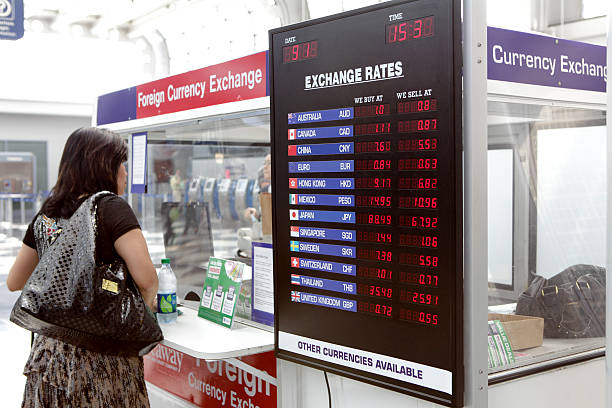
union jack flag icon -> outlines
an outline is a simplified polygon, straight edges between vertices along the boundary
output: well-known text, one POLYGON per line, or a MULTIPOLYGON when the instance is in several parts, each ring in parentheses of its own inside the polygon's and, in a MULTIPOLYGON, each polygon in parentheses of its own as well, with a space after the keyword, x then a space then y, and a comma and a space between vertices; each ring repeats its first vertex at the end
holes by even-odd
POLYGON ((294 302, 300 302, 300 292, 296 291, 291 291, 291 300, 294 302))

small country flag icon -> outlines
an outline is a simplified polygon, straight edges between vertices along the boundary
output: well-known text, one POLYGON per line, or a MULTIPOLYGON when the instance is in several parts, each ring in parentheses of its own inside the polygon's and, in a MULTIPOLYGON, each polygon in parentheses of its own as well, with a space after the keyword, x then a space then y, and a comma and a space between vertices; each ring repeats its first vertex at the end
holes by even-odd
POLYGON ((295 252, 299 252, 299 241, 290 241, 290 250, 295 252))
POLYGON ((300 275, 292 274, 291 277, 291 284, 296 285, 300 285, 300 275))
POLYGON ((296 291, 291 291, 291 300, 294 302, 300 302, 300 292, 296 291))
POLYGON ((299 220, 299 210, 290 209, 289 211, 290 219, 291 220, 299 220))
POLYGON ((290 235, 293 237, 299 237, 299 227, 295 226, 291 226, 290 229, 290 235))
POLYGON ((289 181, 289 188, 297 188, 298 184, 298 179, 296 178, 290 178, 289 181))
POLYGON ((288 140, 295 140, 296 138, 296 129, 288 129, 288 140))
POLYGON ((297 257, 291 257, 291 267, 298 268, 299 266, 299 258, 297 257))
POLYGON ((289 203, 294 205, 297 204, 297 194, 290 194, 289 197, 289 203))
POLYGON ((289 145, 288 148, 288 155, 291 156, 296 156, 296 145, 289 145))
POLYGON ((293 119, 294 115, 294 113, 288 113, 288 120, 289 120, 293 119))

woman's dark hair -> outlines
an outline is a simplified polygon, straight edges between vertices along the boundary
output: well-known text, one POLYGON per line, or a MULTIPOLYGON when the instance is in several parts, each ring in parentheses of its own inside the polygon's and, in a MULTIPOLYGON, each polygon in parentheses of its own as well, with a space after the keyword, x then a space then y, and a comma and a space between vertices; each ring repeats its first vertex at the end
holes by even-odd
POLYGON ((68 218, 73 214, 79 203, 80 198, 104 190, 117 193, 117 176, 120 165, 127 160, 127 146, 118 134, 107 130, 93 128, 81 128, 73 132, 66 142, 60 162, 57 182, 51 191, 51 195, 42 206, 41 213, 54 218, 68 218))

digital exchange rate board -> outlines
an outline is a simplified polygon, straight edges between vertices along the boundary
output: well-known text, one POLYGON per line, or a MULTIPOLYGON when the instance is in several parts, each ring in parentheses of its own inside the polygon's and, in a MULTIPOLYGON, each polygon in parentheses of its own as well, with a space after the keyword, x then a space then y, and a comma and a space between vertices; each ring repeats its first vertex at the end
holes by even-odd
POLYGON ((270 31, 271 60, 274 217, 276 350, 279 357, 326 370, 454 407, 463 403, 461 166, 460 37, 458 1, 422 0, 376 6, 270 31))

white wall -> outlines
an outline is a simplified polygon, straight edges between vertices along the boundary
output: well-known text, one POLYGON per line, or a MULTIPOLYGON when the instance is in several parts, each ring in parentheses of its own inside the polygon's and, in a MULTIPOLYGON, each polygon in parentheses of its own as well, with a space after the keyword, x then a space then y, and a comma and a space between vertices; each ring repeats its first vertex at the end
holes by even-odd
POLYGON ((91 118, 83 116, 60 116, 4 113, 0 111, 0 140, 37 141, 47 141, 47 164, 48 186, 44 189, 48 190, 55 185, 57 179, 59 162, 62 154, 65 142, 70 134, 79 127, 90 126, 91 118))
MULTIPOLYGON (((488 407, 493 408, 528 408, 535 407, 576 408, 580 407, 603 408, 605 400, 605 362, 604 357, 556 369, 491 386, 488 391, 488 407)), ((332 408, 437 408, 442 406, 331 374, 328 374, 332 399, 332 408)), ((325 380, 322 371, 278 360, 279 398, 281 408, 320 408, 329 406, 325 380)))

